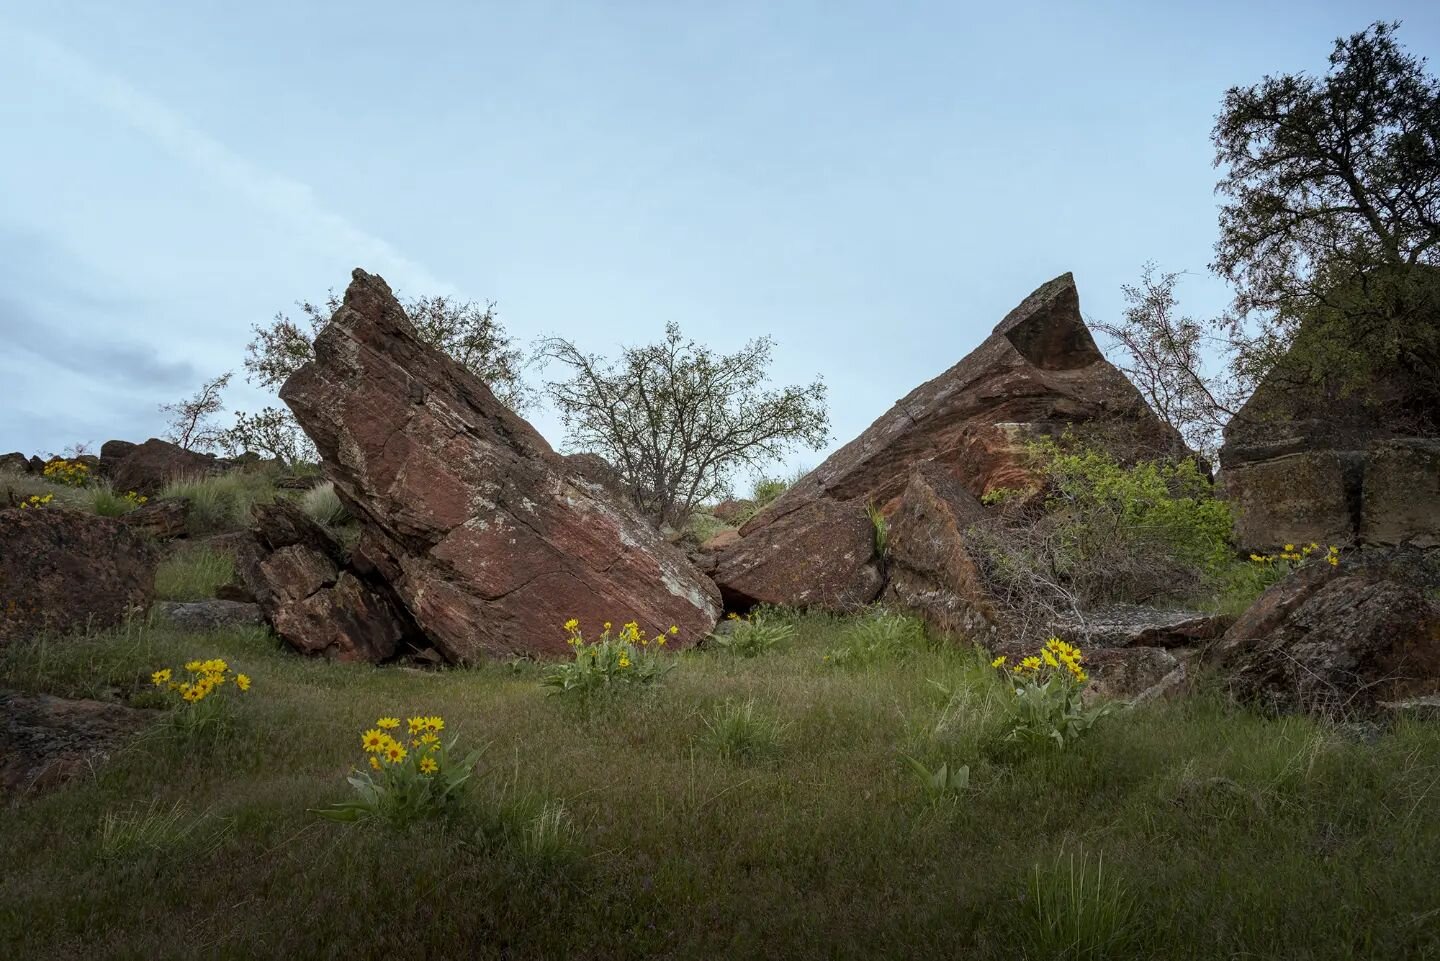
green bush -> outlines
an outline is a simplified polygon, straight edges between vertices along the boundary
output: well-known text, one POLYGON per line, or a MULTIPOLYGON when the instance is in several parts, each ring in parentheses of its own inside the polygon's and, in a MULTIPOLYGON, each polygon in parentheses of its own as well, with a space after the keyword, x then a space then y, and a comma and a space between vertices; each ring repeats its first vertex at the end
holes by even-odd
POLYGON ((752 498, 757 510, 766 506, 779 498, 790 486, 788 482, 782 479, 762 476, 755 481, 752 487, 752 498))
POLYGON ((928 645, 929 639, 923 623, 919 619, 880 607, 874 607, 862 614, 845 622, 836 643, 827 649, 823 657, 824 661, 833 666, 851 668, 865 667, 884 661, 904 658, 928 645))
POLYGON ((785 730, 785 725, 763 713, 757 712, 754 698, 740 702, 727 701, 701 718, 706 730, 703 741, 721 757, 744 762, 752 761, 777 753, 785 730))
POLYGON ((83 489, 83 499, 87 508, 97 515, 109 517, 119 517, 147 503, 149 498, 132 491, 117 493, 108 481, 98 481, 83 489))
POLYGON ((192 535, 238 530, 248 527, 251 521, 251 510, 255 504, 272 503, 278 495, 271 476, 263 471, 236 470, 223 474, 194 479, 175 480, 168 485, 161 495, 166 498, 183 498, 189 501, 190 509, 187 525, 192 535))
POLYGON ((712 635, 712 642, 717 649, 746 658, 758 656, 770 652, 795 636, 795 627, 785 616, 777 612, 762 608, 753 612, 747 617, 741 617, 732 613, 728 619, 731 625, 728 633, 719 633, 712 635))
POLYGON ((1051 638, 1037 654, 1025 657, 1006 669, 1007 657, 997 657, 991 666, 1000 669, 1011 686, 1014 697, 1006 699, 1010 729, 1006 739, 1034 747, 1056 747, 1062 750, 1088 733, 1092 726, 1110 711, 1110 705, 1103 703, 1088 708, 1083 704, 1081 692, 1089 677, 1082 666, 1083 655, 1080 650, 1056 638, 1051 638))
MULTIPOLYGON (((567 643, 574 652, 573 660, 553 665, 542 675, 542 684, 549 689, 548 693, 565 695, 583 699, 624 689, 632 689, 652 684, 673 667, 673 662, 663 660, 661 650, 669 640, 667 634, 659 633, 652 639, 641 632, 636 622, 627 623, 615 632, 607 621, 596 641, 586 641, 578 621, 572 619, 563 626, 568 633, 567 643)), ((672 626, 671 635, 678 629, 672 626)))

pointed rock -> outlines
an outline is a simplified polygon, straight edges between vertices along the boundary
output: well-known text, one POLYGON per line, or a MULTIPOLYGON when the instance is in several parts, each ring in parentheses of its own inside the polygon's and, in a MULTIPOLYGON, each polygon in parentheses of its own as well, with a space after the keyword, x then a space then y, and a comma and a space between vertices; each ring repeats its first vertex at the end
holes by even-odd
POLYGON ((568 653, 562 624, 574 617, 593 633, 602 622, 636 621, 648 632, 679 626, 678 647, 707 635, 719 615, 719 592, 679 551, 607 489, 556 454, 534 428, 499 402, 481 379, 421 340, 383 279, 357 269, 342 306, 316 341, 316 358, 288 380, 280 394, 322 454, 324 471, 363 527, 356 565, 383 575, 421 629, 450 661, 471 661, 490 656, 568 653))

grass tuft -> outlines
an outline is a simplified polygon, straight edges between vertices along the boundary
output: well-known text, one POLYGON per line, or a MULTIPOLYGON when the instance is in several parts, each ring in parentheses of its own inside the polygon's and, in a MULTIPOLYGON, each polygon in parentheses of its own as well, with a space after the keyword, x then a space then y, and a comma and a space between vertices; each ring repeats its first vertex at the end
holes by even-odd
POLYGON ((174 601, 196 601, 214 597, 219 587, 232 581, 235 574, 233 555, 201 546, 180 548, 160 563, 156 571, 156 595, 158 599, 174 601))

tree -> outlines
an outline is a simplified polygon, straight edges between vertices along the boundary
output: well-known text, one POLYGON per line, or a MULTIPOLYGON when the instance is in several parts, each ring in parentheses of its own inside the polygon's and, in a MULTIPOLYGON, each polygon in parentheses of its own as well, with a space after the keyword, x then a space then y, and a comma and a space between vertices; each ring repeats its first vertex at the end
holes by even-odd
POLYGON ((1404 374, 1422 408, 1440 402, 1440 150, 1440 82, 1425 73, 1425 60, 1407 54, 1395 40, 1399 24, 1377 22, 1362 32, 1336 41, 1326 75, 1283 74, 1228 91, 1212 134, 1216 166, 1226 168, 1216 190, 1224 199, 1213 268, 1236 287, 1235 312, 1228 322, 1237 377, 1252 381, 1274 371, 1296 383, 1345 393, 1387 371, 1404 374))
POLYGON ((220 432, 214 425, 214 417, 225 408, 221 395, 231 380, 232 372, 226 372, 202 384, 197 392, 189 398, 176 403, 160 405, 159 410, 170 417, 166 437, 173 443, 186 450, 213 450, 218 444, 220 432))
MULTIPOLYGON (((480 306, 473 301, 424 296, 404 301, 404 308, 422 340, 438 348, 485 381, 498 398, 517 412, 526 408, 531 402, 531 392, 520 377, 524 359, 499 322, 493 301, 480 306)), ((322 304, 303 302, 297 304, 304 319, 304 326, 279 312, 268 326, 254 325, 244 364, 249 382, 277 389, 289 376, 314 357, 313 343, 342 304, 332 289, 322 304)))
POLYGON ((677 324, 669 323, 661 343, 625 348, 616 362, 581 352, 572 342, 555 336, 542 342, 541 355, 568 368, 569 378, 547 383, 546 391, 561 415, 571 446, 604 455, 625 479, 637 506, 658 521, 679 526, 699 502, 728 494, 733 474, 740 468, 756 469, 799 444, 817 450, 829 440, 824 381, 775 390, 765 388, 774 342, 768 336, 753 340, 731 355, 718 354, 683 337, 677 324))
POLYGON ((1144 264, 1139 283, 1121 287, 1127 305, 1120 323, 1093 322, 1095 329, 1112 340, 1121 355, 1115 364, 1132 380, 1156 414, 1180 433, 1189 446, 1212 462, 1217 458, 1223 425, 1236 414, 1247 392, 1247 385, 1237 383, 1234 378, 1209 374, 1208 368, 1226 347, 1214 333, 1215 322, 1177 315, 1178 305, 1175 291, 1182 275, 1176 272, 1160 272, 1154 263, 1144 264))
POLYGON ((319 456, 313 444, 298 426, 291 412, 273 407, 267 407, 252 415, 242 411, 237 412, 234 426, 217 434, 216 444, 232 457, 249 452, 266 455, 287 466, 300 461, 315 461, 319 456))

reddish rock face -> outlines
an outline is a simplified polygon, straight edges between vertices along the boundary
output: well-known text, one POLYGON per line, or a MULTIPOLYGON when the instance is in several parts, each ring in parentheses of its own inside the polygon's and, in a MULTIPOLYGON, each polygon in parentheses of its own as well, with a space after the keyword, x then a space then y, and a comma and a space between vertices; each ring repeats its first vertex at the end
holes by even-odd
POLYGON ((157 557, 149 542, 118 520, 75 511, 49 508, 0 510, 0 643, 45 633, 64 634, 87 629, 102 630, 118 625, 128 614, 146 611, 153 598, 157 557))
POLYGON ((842 611, 860 607, 878 598, 884 583, 875 544, 875 529, 862 504, 817 500, 719 551, 714 576, 729 607, 746 609, 758 603, 842 611))
POLYGON ((280 394, 322 453, 325 473, 357 516, 364 532, 361 551, 366 569, 381 571, 425 635, 451 661, 471 661, 488 656, 567 653, 563 623, 577 617, 585 628, 636 620, 646 631, 678 626, 681 647, 707 634, 719 616, 719 592, 675 548, 599 483, 575 471, 530 425, 496 400, 482 381, 421 340, 384 281, 357 269, 340 310, 316 342, 316 358, 287 381, 280 394))
POLYGON ((417 641, 415 628, 382 586, 365 582, 344 565, 339 545, 296 506, 284 500, 255 508, 256 525, 253 539, 236 550, 238 572, 276 634, 298 651, 350 661, 382 662, 398 655, 407 641, 417 641))
MULTIPOLYGON (((852 537, 849 526, 830 531, 829 517, 847 518, 847 525, 871 503, 891 515, 918 465, 936 465, 977 498, 997 488, 1023 488, 1035 482, 1023 452, 1027 440, 1078 426, 1104 440, 1113 436, 1129 453, 1182 453, 1185 447, 1177 434, 1153 415, 1134 386, 1101 355, 1081 317, 1074 279, 1067 273, 1036 290, 1000 322, 988 339, 951 369, 919 387, 741 528, 742 541, 720 556, 716 579, 726 594, 748 593, 745 584, 755 581, 746 559, 770 558, 771 552, 753 549, 749 542, 778 543, 783 536, 771 530, 783 524, 784 538, 819 545, 852 537), (822 503, 849 505, 845 511, 815 508, 822 503)), ((834 574, 823 567, 831 561, 830 552, 805 553, 793 550, 787 580, 801 586, 834 574)), ((806 604, 798 593, 771 592, 778 603, 806 604)), ((856 584, 836 596, 854 597, 856 584)))
POLYGON ((169 540, 186 535, 190 508, 189 501, 184 499, 167 499, 148 503, 122 516, 122 521, 128 526, 157 540, 169 540))
POLYGON ((937 633, 959 636, 985 642, 1001 628, 1001 618, 967 542, 966 528, 985 519, 986 511, 979 501, 941 467, 931 464, 916 469, 888 526, 888 582, 884 598, 917 614, 937 633))

